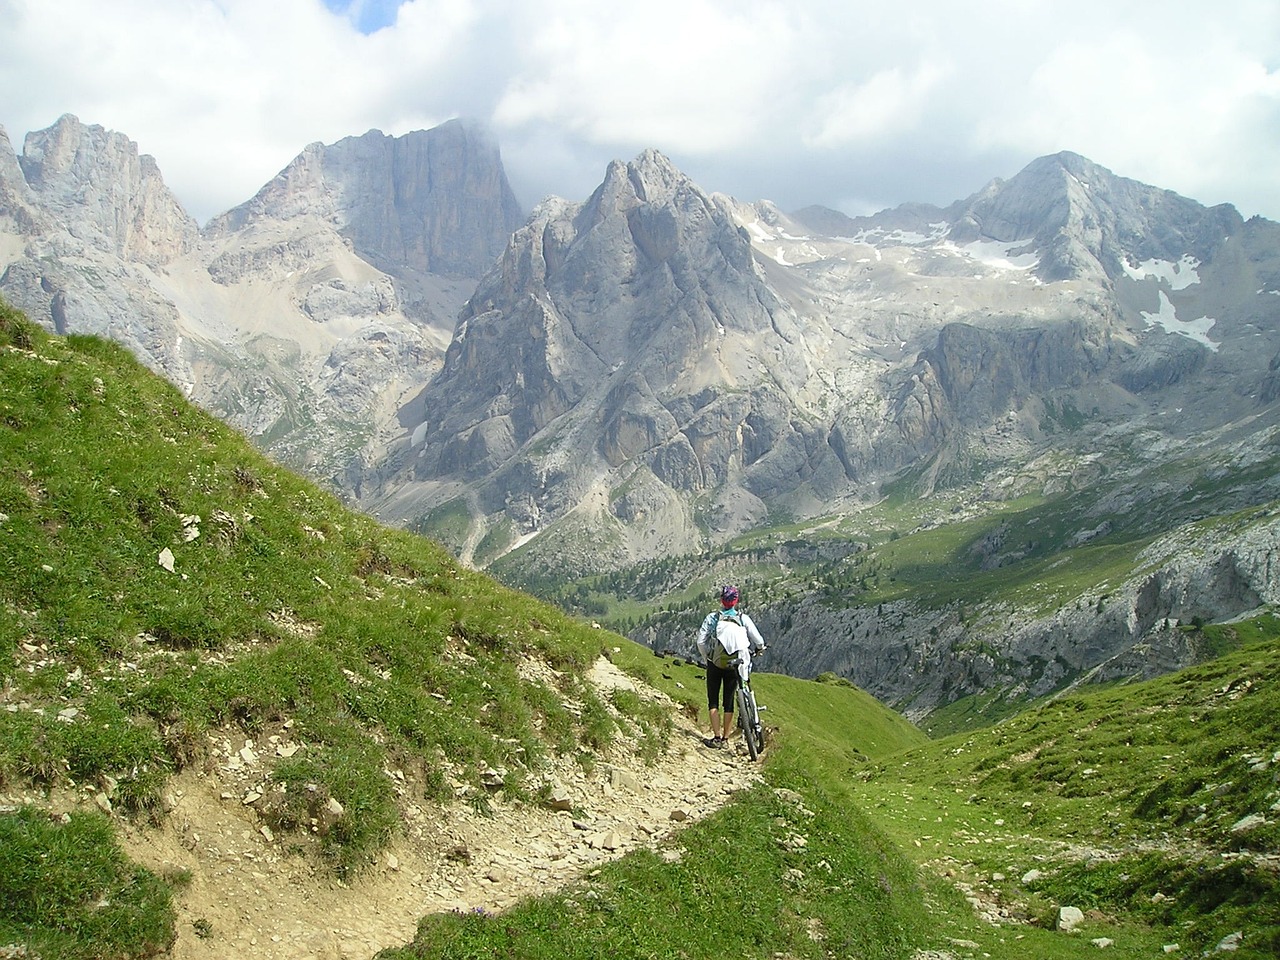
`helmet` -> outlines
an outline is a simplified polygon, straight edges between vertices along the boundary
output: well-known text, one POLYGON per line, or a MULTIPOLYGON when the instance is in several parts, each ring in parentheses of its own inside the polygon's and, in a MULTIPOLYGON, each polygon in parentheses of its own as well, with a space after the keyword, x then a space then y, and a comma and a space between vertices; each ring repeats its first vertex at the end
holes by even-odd
POLYGON ((739 592, 737 586, 726 584, 721 587, 719 593, 720 600, 724 606, 732 606, 738 602, 739 598, 739 592))

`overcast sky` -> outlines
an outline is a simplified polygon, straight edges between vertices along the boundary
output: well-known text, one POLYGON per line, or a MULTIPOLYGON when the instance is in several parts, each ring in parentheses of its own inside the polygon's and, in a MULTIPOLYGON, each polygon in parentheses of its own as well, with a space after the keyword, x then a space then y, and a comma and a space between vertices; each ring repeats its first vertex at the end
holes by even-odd
POLYGON ((48 127, 65 113, 125 134, 156 159, 169 187, 201 222, 251 197, 310 142, 330 143, 374 129, 397 135, 459 117, 481 120, 497 135, 512 186, 527 209, 548 193, 583 200, 601 180, 606 163, 657 147, 703 187, 749 201, 770 199, 787 211, 817 202, 859 215, 911 200, 946 205, 1048 153, 1072 149, 1115 172, 1198 200, 1280 220, 1280 4, 1273 0, 1126 2, 1122 0, 875 0, 651 0, 635 4, 561 0, 0 0, 0 122, 19 154, 27 132, 48 127))

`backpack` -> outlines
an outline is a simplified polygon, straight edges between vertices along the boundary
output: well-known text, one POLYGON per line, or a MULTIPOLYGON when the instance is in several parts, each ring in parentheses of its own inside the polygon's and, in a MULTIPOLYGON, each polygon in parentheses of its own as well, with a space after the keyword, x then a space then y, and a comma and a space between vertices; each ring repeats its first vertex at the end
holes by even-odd
POLYGON ((749 646, 746 629, 742 621, 742 614, 736 608, 718 612, 715 630, 716 642, 711 648, 710 657, 712 663, 720 669, 727 669, 730 661, 749 646))

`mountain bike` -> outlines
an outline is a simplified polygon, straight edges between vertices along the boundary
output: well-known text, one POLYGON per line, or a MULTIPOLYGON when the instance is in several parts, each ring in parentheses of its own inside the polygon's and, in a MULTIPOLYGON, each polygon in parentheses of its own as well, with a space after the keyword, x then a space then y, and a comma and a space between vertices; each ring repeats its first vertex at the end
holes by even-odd
POLYGON ((737 669, 739 680, 738 688, 735 694, 737 725, 741 729, 750 759, 754 761, 763 750, 765 742, 765 732, 759 713, 766 708, 758 705, 750 684, 751 664, 751 656, 738 655, 729 664, 737 669))

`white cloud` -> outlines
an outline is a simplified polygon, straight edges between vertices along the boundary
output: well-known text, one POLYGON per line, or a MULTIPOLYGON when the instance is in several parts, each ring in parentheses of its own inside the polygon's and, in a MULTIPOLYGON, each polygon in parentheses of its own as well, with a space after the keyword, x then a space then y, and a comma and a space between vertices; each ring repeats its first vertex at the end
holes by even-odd
POLYGON ((834 0, 655 0, 643 5, 603 5, 591 0, 406 0, 247 0, 0 0, 6 55, 0 59, 0 120, 18 148, 26 131, 45 128, 65 112, 127 134, 156 158, 169 185, 201 220, 248 198, 310 141, 330 142, 375 128, 396 135, 464 114, 493 125, 513 179, 528 204, 550 192, 581 199, 598 181, 608 158, 629 159, 646 146, 662 149, 710 189, 793 207, 818 202, 847 207, 918 200, 946 204, 1046 153, 1070 148, 1124 175, 1210 203, 1227 202, 1280 220, 1280 6, 1272 0, 1239 0, 1210 12, 1200 0, 1166 0, 1159 11, 1086 0, 1067 6, 1045 0, 992 0, 976 5, 939 0, 885 6, 834 0))
POLYGON ((11 0, 0 10, 15 27, 8 38, 17 55, 0 67, 0 85, 6 91, 25 90, 23 98, 0 93, 0 120, 15 140, 28 130, 44 128, 64 113, 123 132, 156 157, 170 187, 203 217, 245 200, 309 143, 362 134, 368 130, 429 126, 449 118, 453 111, 407 107, 402 95, 433 82, 444 87, 449 77, 433 73, 433 66, 447 60, 454 38, 470 26, 466 4, 418 1, 403 11, 399 27, 365 36, 316 0, 186 0, 125 0, 107 6, 94 0, 11 0))
POLYGON ((793 26, 786 5, 775 3, 727 3, 710 0, 659 0, 640 6, 602 5, 591 1, 542 5, 556 9, 550 16, 540 8, 527 8, 519 28, 526 31, 519 67, 510 78, 493 112, 496 125, 512 128, 541 123, 561 125, 592 142, 655 145, 672 144, 682 151, 693 152, 746 148, 761 131, 760 106, 771 98, 771 88, 788 81, 785 72, 793 26))
POLYGON ((864 82, 847 84, 818 98, 815 113, 817 133, 805 138, 807 144, 817 147, 836 147, 865 140, 883 139, 916 126, 927 112, 927 101, 945 77, 946 70, 936 65, 923 65, 908 73, 897 67, 878 72, 864 82))
POLYGON ((1116 24, 1108 34, 1069 29, 1028 68, 1024 83, 991 106, 974 130, 973 143, 978 148, 1007 148, 1034 155, 1070 148, 1125 176, 1172 189, 1206 203, 1235 202, 1246 215, 1266 207, 1271 217, 1280 216, 1280 195, 1244 171, 1249 165, 1275 168, 1280 161, 1280 69, 1280 13, 1279 9, 1231 23, 1229 14, 1171 24, 1145 20, 1116 24))

